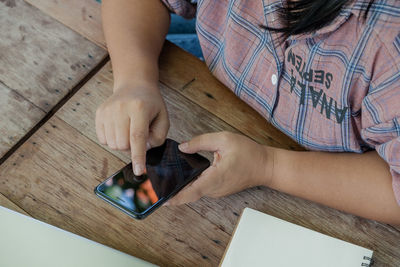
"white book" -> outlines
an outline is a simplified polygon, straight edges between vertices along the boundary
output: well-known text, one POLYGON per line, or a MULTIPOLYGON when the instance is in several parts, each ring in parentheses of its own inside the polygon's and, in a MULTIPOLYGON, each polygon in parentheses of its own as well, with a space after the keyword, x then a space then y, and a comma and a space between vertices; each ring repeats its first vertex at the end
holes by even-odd
POLYGON ((257 211, 249 208, 245 208, 221 263, 221 267, 265 266, 282 267, 296 266, 303 267, 344 267, 367 266, 371 265, 373 251, 317 232, 257 211))
MULTIPOLYGON (((63 230, 0 206, 0 267, 7 267, 108 267, 112 266, 125 267, 151 267, 155 265, 149 263, 111 248, 85 238, 63 230)), ((104 231, 108 231, 105 227, 104 231)))

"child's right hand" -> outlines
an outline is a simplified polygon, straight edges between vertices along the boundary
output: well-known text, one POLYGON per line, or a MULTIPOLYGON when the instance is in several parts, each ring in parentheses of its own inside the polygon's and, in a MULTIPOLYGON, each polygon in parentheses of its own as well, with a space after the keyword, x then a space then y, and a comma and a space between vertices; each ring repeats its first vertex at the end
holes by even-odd
POLYGON ((145 158, 146 152, 149 148, 161 145, 165 140, 169 127, 169 119, 165 104, 159 90, 158 85, 140 85, 142 86, 123 87, 125 88, 115 89, 113 94, 97 109, 96 116, 96 131, 100 144, 108 145, 111 149, 120 150, 130 150, 132 159, 133 168, 135 175, 139 175, 143 174, 145 166, 145 158))

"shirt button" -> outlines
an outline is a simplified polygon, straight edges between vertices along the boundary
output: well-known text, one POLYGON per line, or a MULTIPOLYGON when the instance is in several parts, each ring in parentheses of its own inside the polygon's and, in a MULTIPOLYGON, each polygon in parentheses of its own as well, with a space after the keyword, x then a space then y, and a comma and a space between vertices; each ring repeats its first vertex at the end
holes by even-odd
POLYGON ((271 81, 273 85, 276 85, 277 83, 277 75, 275 74, 274 73, 271 77, 271 81))

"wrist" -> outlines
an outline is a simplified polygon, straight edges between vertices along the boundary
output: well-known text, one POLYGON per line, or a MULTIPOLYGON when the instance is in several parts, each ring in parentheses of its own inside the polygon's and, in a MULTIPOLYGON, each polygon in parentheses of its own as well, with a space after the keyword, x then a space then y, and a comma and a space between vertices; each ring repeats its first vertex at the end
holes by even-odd
POLYGON ((119 80, 114 82, 113 91, 115 93, 122 90, 133 90, 137 89, 138 90, 142 90, 144 89, 148 91, 155 91, 159 92, 159 84, 158 80, 150 80, 139 78, 130 78, 132 79, 127 79, 119 80))
POLYGON ((268 146, 264 146, 265 153, 266 155, 265 160, 265 164, 262 164, 265 166, 262 185, 267 186, 265 187, 270 187, 270 186, 272 182, 275 178, 276 158, 277 149, 273 147, 268 146))
POLYGON ((287 182, 288 177, 293 177, 295 174, 295 166, 297 161, 296 157, 300 155, 299 152, 277 148, 274 149, 273 172, 267 186, 273 189, 280 190, 282 183, 287 182))
POLYGON ((123 88, 129 87, 130 88, 135 87, 140 88, 138 87, 145 88, 154 88, 158 89, 159 79, 158 66, 146 66, 146 64, 142 64, 140 68, 126 67, 124 69, 120 69, 114 68, 114 92, 115 92, 123 88))
POLYGON ((262 146, 261 152, 262 150, 261 162, 259 162, 255 168, 257 170, 256 175, 256 180, 253 186, 257 186, 260 185, 265 186, 269 188, 271 183, 274 178, 276 155, 277 149, 273 147, 262 145, 261 148, 262 146))
POLYGON ((286 175, 283 173, 289 171, 290 164, 288 164, 290 155, 293 151, 277 148, 273 147, 265 146, 267 160, 266 161, 264 173, 264 177, 262 185, 275 189, 278 187, 279 180, 282 175, 286 175))

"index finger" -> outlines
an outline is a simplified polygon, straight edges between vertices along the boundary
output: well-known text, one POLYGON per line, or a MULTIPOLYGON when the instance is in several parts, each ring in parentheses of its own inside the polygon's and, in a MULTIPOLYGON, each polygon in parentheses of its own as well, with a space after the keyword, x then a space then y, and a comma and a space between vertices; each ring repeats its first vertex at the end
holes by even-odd
POLYGON ((133 118, 131 116, 130 127, 130 147, 131 151, 132 167, 135 175, 142 175, 145 169, 146 145, 149 129, 149 120, 146 120, 144 116, 140 116, 133 118))

